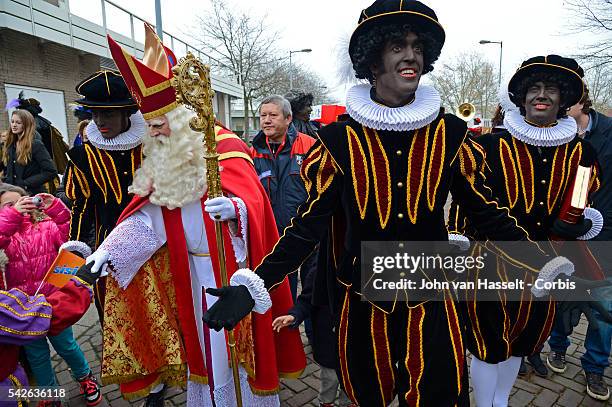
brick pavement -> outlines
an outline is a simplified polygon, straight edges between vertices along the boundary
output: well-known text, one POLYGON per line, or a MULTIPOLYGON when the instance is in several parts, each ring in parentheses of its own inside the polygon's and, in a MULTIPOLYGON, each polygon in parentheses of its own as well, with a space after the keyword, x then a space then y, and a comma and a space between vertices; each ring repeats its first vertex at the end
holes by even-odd
MULTIPOLYGON (((580 358, 584 351, 583 343, 586 330, 584 319, 572 335, 572 344, 568 350, 567 356, 568 368, 563 375, 552 374, 546 379, 531 374, 523 379, 518 379, 511 394, 510 407, 534 406, 541 407, 612 406, 612 402, 604 403, 596 401, 585 395, 585 380, 580 367, 580 358)), ((316 400, 318 391, 319 369, 312 359, 311 349, 308 344, 305 348, 308 360, 308 366, 300 379, 283 381, 280 394, 282 406, 296 407, 301 406, 317 406, 316 400)), ((91 307, 87 314, 74 327, 75 336, 80 344, 96 375, 100 373, 101 333, 95 308, 91 307)), ((54 354, 53 362, 60 385, 67 387, 70 399, 65 405, 72 407, 86 406, 79 393, 77 384, 72 380, 66 363, 54 354)), ((131 403, 122 399, 116 385, 103 387, 104 401, 100 406, 122 407, 143 405, 142 399, 131 403)), ((179 389, 172 389, 168 394, 166 407, 185 405, 186 397, 185 393, 179 389)), ((605 378, 609 385, 612 385, 612 369, 606 369, 605 378)), ((546 346, 543 355, 549 350, 546 346)), ((307 339, 302 334, 305 344, 307 339)))

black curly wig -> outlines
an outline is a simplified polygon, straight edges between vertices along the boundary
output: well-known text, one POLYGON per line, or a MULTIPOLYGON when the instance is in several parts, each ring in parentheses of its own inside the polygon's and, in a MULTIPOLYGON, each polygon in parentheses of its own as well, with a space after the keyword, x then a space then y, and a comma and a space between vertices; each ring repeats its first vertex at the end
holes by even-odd
MULTIPOLYGON (((522 79, 517 86, 518 92, 517 98, 524 104, 527 91, 531 86, 538 82, 553 83, 558 86, 561 95, 560 100, 559 110, 557 114, 557 119, 563 118, 567 116, 567 110, 572 104, 570 101, 575 97, 573 94, 566 75, 560 73, 540 72, 535 72, 522 79)), ((522 104, 519 107, 521 115, 525 116, 526 112, 522 104)))
POLYGON ((408 24, 399 24, 380 25, 375 25, 357 39, 356 45, 352 55, 353 69, 354 67, 356 77, 360 79, 366 79, 372 83, 373 77, 370 67, 380 62, 382 58, 382 53, 385 46, 389 41, 402 41, 410 31, 416 34, 423 46, 424 58, 423 75, 432 71, 434 62, 439 58, 443 44, 436 40, 434 35, 426 31, 423 31, 408 24))
POLYGON ((312 106, 314 100, 314 96, 310 93, 299 91, 297 92, 291 92, 284 96, 290 102, 293 114, 298 114, 304 110, 307 106, 312 106))

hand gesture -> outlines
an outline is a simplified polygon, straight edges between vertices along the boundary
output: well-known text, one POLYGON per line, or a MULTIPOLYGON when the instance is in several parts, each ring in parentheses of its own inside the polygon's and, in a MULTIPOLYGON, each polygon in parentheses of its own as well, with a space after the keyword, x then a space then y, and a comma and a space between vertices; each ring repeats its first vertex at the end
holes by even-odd
POLYGON ((217 331, 224 329, 231 330, 245 317, 249 314, 254 307, 255 303, 248 290, 243 284, 236 286, 227 286, 220 288, 207 288, 206 293, 220 298, 204 315, 202 320, 211 328, 217 331))
POLYGON ((593 289, 612 285, 612 282, 605 280, 600 280, 596 281, 584 279, 570 275, 569 279, 576 285, 572 295, 576 298, 587 298, 585 301, 569 300, 567 290, 550 291, 557 302, 557 312, 562 322, 564 332, 569 334, 578 323, 580 319, 581 313, 585 315, 591 328, 595 330, 599 330, 599 322, 593 313, 593 310, 597 311, 603 321, 612 324, 612 316, 599 301, 593 300, 589 291, 593 289))
POLYGON ((27 196, 22 196, 24 197, 19 198, 13 207, 20 213, 26 215, 24 214, 29 214, 36 210, 37 206, 32 202, 32 198, 27 196))
POLYGON ((100 277, 104 277, 104 276, 108 275, 107 268, 107 263, 110 257, 110 255, 107 251, 102 249, 97 249, 92 255, 88 256, 86 260, 86 264, 93 263, 91 270, 92 273, 100 273, 100 277))
POLYGON ((292 315, 285 315, 283 316, 278 317, 273 321, 272 326, 273 330, 280 333, 280 329, 284 328, 291 325, 295 322, 295 317, 292 315))
POLYGON ((94 261, 84 265, 79 268, 75 276, 93 286, 97 280, 100 276, 100 270, 98 267, 97 271, 93 271, 94 261))
POLYGON ((230 198, 224 197, 217 197, 205 201, 205 210, 214 221, 225 221, 233 219, 236 219, 236 210, 234 204, 230 198))

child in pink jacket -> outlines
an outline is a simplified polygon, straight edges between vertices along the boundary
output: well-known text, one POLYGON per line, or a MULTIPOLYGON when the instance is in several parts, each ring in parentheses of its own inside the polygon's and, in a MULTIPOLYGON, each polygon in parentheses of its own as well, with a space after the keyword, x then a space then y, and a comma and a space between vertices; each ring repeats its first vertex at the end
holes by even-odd
MULTIPOLYGON (((28 196, 23 189, 7 184, 0 184, 0 249, 4 250, 8 258, 8 264, 2 278, 4 289, 18 288, 29 295, 34 295, 58 253, 59 248, 68 238, 70 219, 70 211, 60 200, 49 194, 42 193, 33 198, 28 196)), ((88 406, 94 406, 101 402, 100 388, 91 371, 90 367, 73 335, 72 328, 68 327, 57 335, 48 337, 55 350, 69 364, 73 375, 79 382, 88 406)), ((25 346, 26 354, 38 386, 58 386, 51 364, 50 350, 46 338, 42 338, 25 346)), ((47 296, 58 289, 54 286, 44 283, 39 292, 47 296)), ((54 405, 42 401, 39 405, 54 405)))
MULTIPOLYGON (((2 190, 9 189, 2 194, 3 200, 3 206, 0 212, 0 249, 4 250, 9 260, 6 270, 6 289, 18 288, 30 295, 34 295, 58 253, 59 248, 68 238, 70 219, 70 211, 60 200, 48 194, 41 194, 37 196, 42 199, 42 207, 38 207, 32 202, 32 198, 21 194, 18 187, 2 184, 2 190), (34 220, 38 216, 40 220, 34 220)), ((45 283, 39 292, 47 296, 55 291, 56 287, 45 283)))

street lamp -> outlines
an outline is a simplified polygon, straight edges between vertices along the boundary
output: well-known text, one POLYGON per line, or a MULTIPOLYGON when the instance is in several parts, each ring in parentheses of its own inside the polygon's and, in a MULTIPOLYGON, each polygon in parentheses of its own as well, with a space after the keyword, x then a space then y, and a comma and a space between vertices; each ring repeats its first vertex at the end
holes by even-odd
POLYGON ((162 23, 161 4, 161 0, 155 0, 156 25, 156 31, 159 38, 163 41, 163 30, 162 23))
POLYGON ((498 86, 501 86, 501 79, 502 65, 503 45, 503 41, 497 41, 481 40, 480 39, 479 44, 499 44, 500 46, 499 68, 498 82, 498 86))
POLYGON ((306 48, 308 49, 303 49, 299 50, 289 51, 289 72, 290 90, 293 89, 293 82, 292 61, 292 54, 297 53, 308 53, 312 52, 312 49, 306 48))

